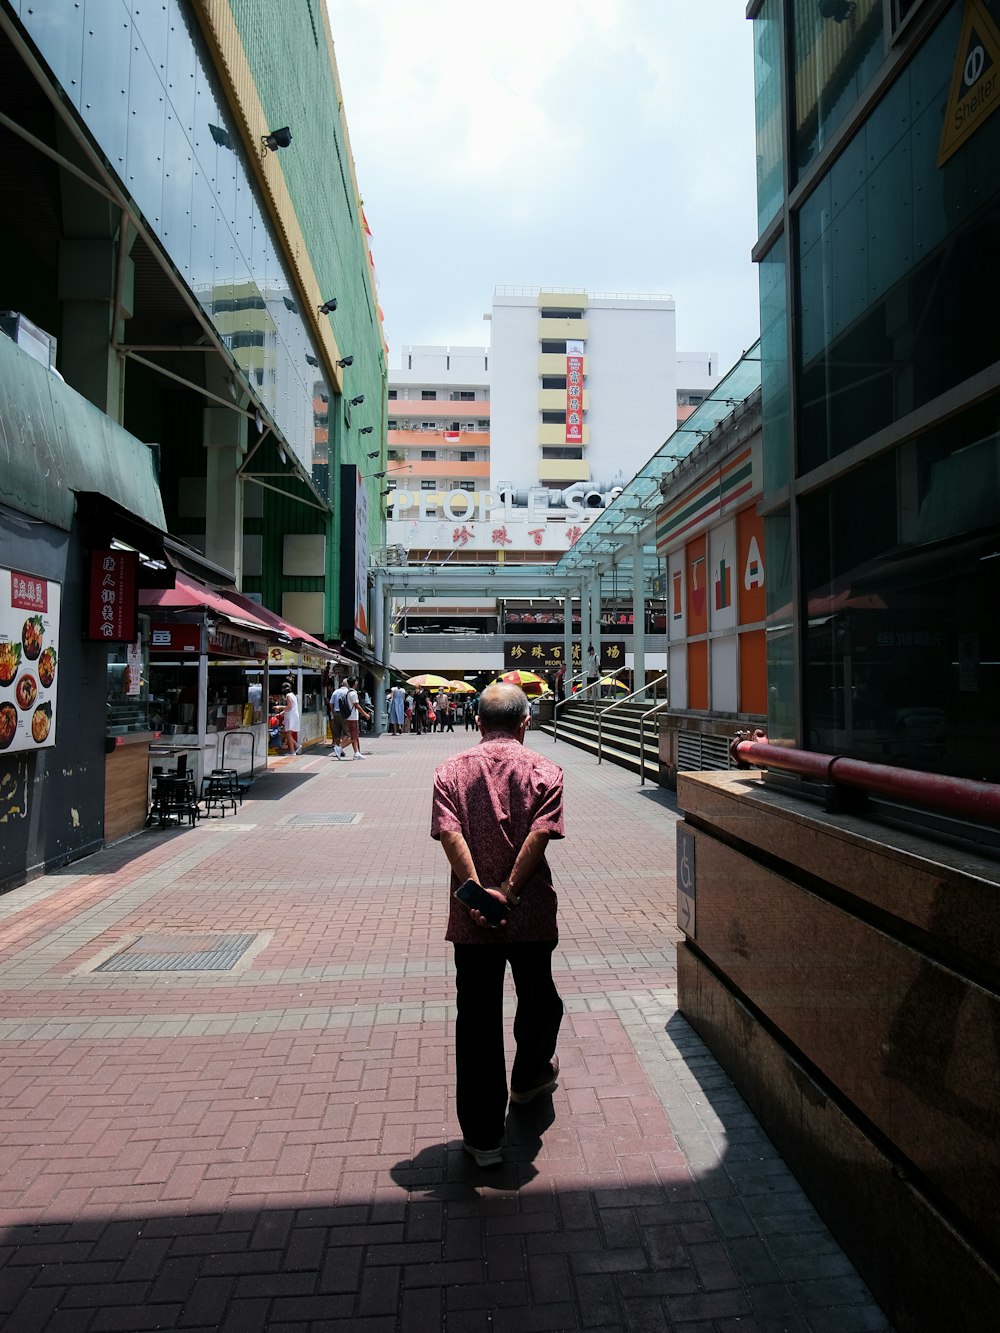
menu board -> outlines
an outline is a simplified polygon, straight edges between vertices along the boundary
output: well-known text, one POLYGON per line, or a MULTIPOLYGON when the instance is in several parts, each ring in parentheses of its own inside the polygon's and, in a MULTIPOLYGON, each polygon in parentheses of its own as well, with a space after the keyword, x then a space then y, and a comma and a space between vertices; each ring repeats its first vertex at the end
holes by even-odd
POLYGON ((62 585, 36 575, 0 567, 0 752, 33 750, 55 745, 60 598, 62 585))

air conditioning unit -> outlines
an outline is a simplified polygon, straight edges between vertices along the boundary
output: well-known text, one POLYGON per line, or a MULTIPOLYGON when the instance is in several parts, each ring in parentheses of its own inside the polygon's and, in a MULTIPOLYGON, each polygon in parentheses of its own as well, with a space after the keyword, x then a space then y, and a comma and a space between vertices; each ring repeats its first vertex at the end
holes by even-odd
POLYGON ((0 313, 0 330, 37 361, 50 370, 55 370, 57 346, 57 340, 51 335, 34 324, 19 312, 5 311, 0 313))

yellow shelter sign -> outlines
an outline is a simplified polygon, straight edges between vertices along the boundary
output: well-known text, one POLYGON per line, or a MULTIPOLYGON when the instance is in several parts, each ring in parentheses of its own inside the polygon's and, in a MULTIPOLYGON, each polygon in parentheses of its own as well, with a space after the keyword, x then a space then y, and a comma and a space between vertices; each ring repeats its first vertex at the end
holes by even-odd
POLYGON ((980 0, 966 0, 961 35, 949 93, 938 157, 938 166, 942 165, 962 146, 997 107, 1000 100, 1000 33, 980 0))

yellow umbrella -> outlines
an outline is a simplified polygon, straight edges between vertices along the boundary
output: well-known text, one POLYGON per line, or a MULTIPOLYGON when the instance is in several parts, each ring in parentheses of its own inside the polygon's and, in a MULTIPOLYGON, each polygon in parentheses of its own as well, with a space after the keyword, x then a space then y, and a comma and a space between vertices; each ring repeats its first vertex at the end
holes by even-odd
POLYGON ((548 687, 544 677, 529 671, 512 670, 501 675, 494 683, 505 683, 518 686, 530 695, 535 695, 548 687))
POLYGON ((627 692, 628 687, 616 678, 608 676, 604 676, 599 679, 599 685, 604 686, 609 686, 620 689, 627 692))
POLYGON ((447 687, 447 692, 458 694, 468 694, 476 692, 475 687, 463 680, 452 680, 447 687))
POLYGON ((406 684, 416 688, 432 688, 437 689, 446 688, 451 683, 448 679, 432 674, 422 674, 407 679, 406 684))

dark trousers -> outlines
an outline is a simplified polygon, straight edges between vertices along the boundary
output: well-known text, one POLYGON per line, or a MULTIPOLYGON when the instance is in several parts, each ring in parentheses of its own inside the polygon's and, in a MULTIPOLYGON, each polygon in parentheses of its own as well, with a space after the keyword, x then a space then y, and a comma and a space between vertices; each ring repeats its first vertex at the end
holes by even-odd
POLYGON ((504 1046, 503 999, 505 968, 509 961, 518 997, 513 1029, 516 1049, 510 1084, 515 1089, 528 1087, 540 1076, 554 1053, 564 1007, 552 980, 551 965, 554 942, 508 944, 454 944, 457 996, 456 1046, 457 1114, 465 1141, 482 1149, 498 1145, 503 1137, 508 1095, 504 1046))

